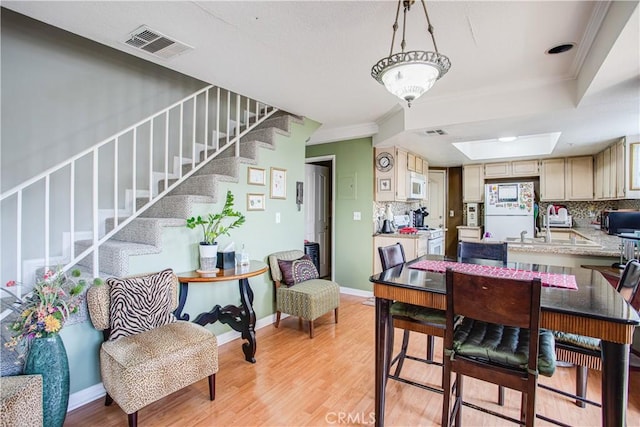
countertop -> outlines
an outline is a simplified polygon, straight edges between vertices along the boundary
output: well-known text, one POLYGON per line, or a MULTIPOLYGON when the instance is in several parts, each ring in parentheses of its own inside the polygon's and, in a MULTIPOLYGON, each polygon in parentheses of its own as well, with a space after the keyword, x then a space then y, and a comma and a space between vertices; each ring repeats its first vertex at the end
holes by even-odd
POLYGON ((574 227, 566 230, 571 230, 583 235, 586 238, 596 243, 601 246, 559 246, 539 244, 535 245, 529 244, 524 244, 517 242, 509 243, 509 250, 516 252, 537 252, 594 256, 613 257, 620 257, 620 252, 621 238, 614 235, 609 235, 605 232, 592 227, 574 227))
MULTIPOLYGON (((550 253, 611 257, 620 257, 620 252, 621 238, 614 235, 608 235, 607 233, 592 227, 575 227, 570 229, 562 229, 565 230, 571 230, 583 235, 586 238, 596 243, 601 246, 559 246, 539 244, 534 245, 530 244, 524 244, 517 242, 509 242, 509 250, 516 252, 533 252, 550 253)), ((386 237, 410 239, 418 239, 425 234, 403 234, 395 232, 393 233, 375 233, 372 237, 386 237)))

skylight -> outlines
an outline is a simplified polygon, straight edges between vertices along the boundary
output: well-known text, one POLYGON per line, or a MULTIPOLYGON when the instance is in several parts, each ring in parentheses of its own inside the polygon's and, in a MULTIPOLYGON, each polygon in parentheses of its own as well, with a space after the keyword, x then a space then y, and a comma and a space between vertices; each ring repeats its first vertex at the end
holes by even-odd
POLYGON ((548 155, 553 151, 562 132, 551 133, 522 136, 508 138, 492 139, 471 141, 452 143, 454 147, 461 151, 467 157, 472 160, 481 160, 548 155))

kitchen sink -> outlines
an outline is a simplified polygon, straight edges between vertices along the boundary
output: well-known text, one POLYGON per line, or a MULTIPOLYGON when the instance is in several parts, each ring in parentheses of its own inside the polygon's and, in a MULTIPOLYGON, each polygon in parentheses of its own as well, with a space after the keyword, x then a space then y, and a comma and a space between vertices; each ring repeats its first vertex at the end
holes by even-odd
POLYGON ((588 246, 593 246, 597 247, 602 246, 597 243, 588 239, 575 231, 552 231, 551 236, 551 243, 546 242, 544 237, 530 238, 521 239, 520 237, 507 237, 504 241, 511 243, 519 243, 533 245, 566 246, 577 246, 581 247, 588 246))

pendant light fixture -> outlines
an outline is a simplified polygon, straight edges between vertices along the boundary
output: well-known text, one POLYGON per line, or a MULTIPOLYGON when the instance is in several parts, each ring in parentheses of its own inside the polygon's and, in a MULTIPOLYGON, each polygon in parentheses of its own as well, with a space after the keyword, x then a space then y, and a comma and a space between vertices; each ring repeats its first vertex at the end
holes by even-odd
POLYGON ((431 51, 405 51, 406 43, 405 39, 407 14, 416 0, 399 0, 398 3, 393 31, 389 56, 382 59, 373 66, 371 72, 372 77, 385 86, 388 91, 407 102, 410 108, 412 102, 418 98, 432 87, 436 81, 448 71, 451 65, 449 58, 439 53, 437 47, 432 27, 424 0, 421 0, 427 23, 427 29, 431 36, 435 52, 431 51), (393 51, 401 4, 404 8, 403 21, 401 51, 394 54, 393 51))

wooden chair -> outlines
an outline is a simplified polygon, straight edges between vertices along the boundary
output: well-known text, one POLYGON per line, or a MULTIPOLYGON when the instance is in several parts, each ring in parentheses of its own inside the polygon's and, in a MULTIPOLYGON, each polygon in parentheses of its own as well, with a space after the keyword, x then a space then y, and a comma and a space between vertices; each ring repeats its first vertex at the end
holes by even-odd
POLYGON ((459 241, 457 249, 457 261, 473 263, 507 266, 508 248, 508 243, 504 242, 503 243, 483 242, 459 241), (488 263, 484 261, 497 261, 488 263))
POLYGON ((540 307, 541 279, 526 281, 466 274, 446 269, 446 293, 447 303, 444 345, 445 350, 444 365, 444 393, 442 413, 442 426, 450 426, 454 418, 456 426, 460 425, 463 402, 463 376, 469 376, 520 391, 522 395, 520 420, 473 405, 471 407, 513 422, 532 426, 535 418, 535 397, 538 373, 551 376, 555 369, 554 338, 550 331, 540 330, 540 307), (456 380, 453 385, 455 395, 452 408, 451 403, 452 386, 451 373, 456 373, 456 380), (463 316, 456 326, 456 316, 463 316), (514 347, 521 351, 508 351, 514 347), (495 337, 501 338, 496 342, 495 337))
MULTIPOLYGON (((486 242, 459 241, 457 248, 457 261, 478 264, 499 266, 506 267, 508 255, 508 243, 486 242)), ((498 405, 504 406, 505 396, 504 387, 498 386, 498 405)))
MULTIPOLYGON (((398 302, 393 302, 390 308, 394 328, 403 329, 403 339, 400 352, 389 362, 389 369, 397 362, 394 374, 388 377, 433 391, 440 391, 435 388, 400 377, 401 372, 405 359, 409 359, 429 364, 441 365, 441 363, 433 361, 434 336, 444 337, 445 314, 443 310, 434 309, 398 302), (427 346, 426 359, 407 354, 410 332, 412 331, 427 334, 427 346)), ((378 248, 382 269, 386 270, 406 262, 404 251, 401 242, 387 246, 378 248)), ((393 349, 393 339, 390 339, 390 349, 393 349)), ((389 335, 393 338, 393 332, 389 335)))
MULTIPOLYGON (((588 369, 601 370, 602 366, 600 340, 595 338, 574 334, 554 332, 556 344, 556 356, 557 360, 570 363, 576 366, 576 382, 575 395, 540 383, 540 387, 574 399, 576 405, 583 408, 588 404, 601 408, 601 404, 586 398, 588 369)), ((625 288, 633 288, 629 302, 636 310, 640 310, 640 294, 638 290, 640 282, 640 263, 637 259, 628 261, 617 286, 617 292, 621 291, 625 288)), ((549 420, 541 416, 540 418, 549 420)))

